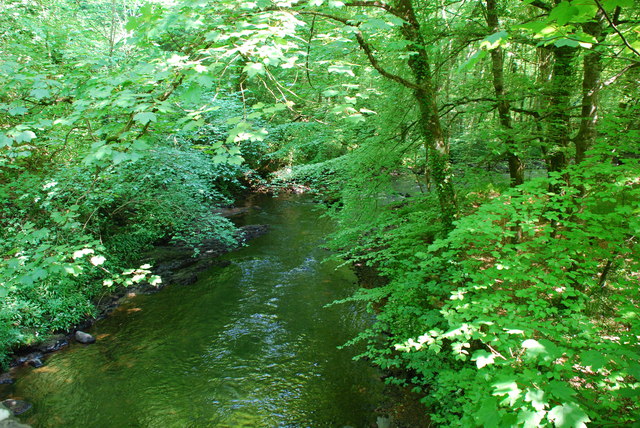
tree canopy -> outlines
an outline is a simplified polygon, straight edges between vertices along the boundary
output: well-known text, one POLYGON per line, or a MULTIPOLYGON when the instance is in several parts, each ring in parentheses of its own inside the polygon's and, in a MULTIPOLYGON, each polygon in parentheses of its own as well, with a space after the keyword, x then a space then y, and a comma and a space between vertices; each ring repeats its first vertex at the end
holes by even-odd
POLYGON ((640 104, 640 9, 634 0, 440 0, 187 0, 138 2, 131 0, 6 0, 0 7, 0 80, 0 192, 4 200, 0 213, 0 345, 5 351, 55 330, 67 328, 93 312, 95 300, 115 287, 153 278, 147 266, 132 269, 143 250, 163 238, 193 244, 207 237, 233 241, 233 225, 213 210, 230 202, 245 188, 301 184, 319 193, 341 226, 330 242, 340 258, 375 270, 385 281, 361 289, 352 299, 366 301, 377 317, 373 326, 354 339, 368 344, 364 356, 378 366, 399 373, 393 380, 419 391, 432 421, 443 426, 548 426, 623 425, 637 420, 640 402, 638 251, 640 104))

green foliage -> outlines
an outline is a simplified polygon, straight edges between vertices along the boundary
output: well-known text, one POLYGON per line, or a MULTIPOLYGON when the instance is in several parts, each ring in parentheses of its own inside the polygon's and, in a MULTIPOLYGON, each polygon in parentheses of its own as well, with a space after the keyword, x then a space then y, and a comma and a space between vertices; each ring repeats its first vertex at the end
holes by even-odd
MULTIPOLYGON (((65 329, 94 313, 96 299, 116 287, 127 286, 145 280, 158 285, 159 279, 150 276, 150 265, 133 269, 143 251, 156 241, 169 239, 193 246, 211 237, 229 244, 234 243, 234 225, 214 213, 214 209, 231 202, 251 168, 238 166, 244 156, 257 164, 261 152, 254 139, 222 138, 224 144, 207 151, 198 146, 195 137, 217 142, 216 130, 229 135, 235 128, 225 122, 230 118, 210 113, 220 107, 237 116, 243 107, 236 100, 202 107, 202 100, 215 95, 201 88, 211 88, 213 80, 203 77, 199 63, 172 53, 179 46, 146 44, 139 34, 129 41, 123 25, 135 9, 133 3, 92 1, 83 3, 12 1, 0 5, 3 28, 0 38, 0 50, 3 54, 0 100, 0 192, 3 202, 0 212, 0 320, 0 362, 14 346, 32 342, 53 331, 65 329), (167 100, 175 92, 175 103, 167 100)), ((141 17, 150 24, 163 15, 148 14, 153 8, 140 8, 141 17)))
MULTIPOLYGON (((13 346, 32 342, 48 332, 65 329, 94 313, 93 299, 115 284, 129 285, 147 279, 154 282, 159 280, 149 276, 150 272, 146 269, 119 274, 108 269, 118 268, 106 259, 104 246, 93 237, 85 233, 79 220, 80 210, 77 205, 65 212, 50 210, 54 203, 50 186, 45 185, 41 197, 34 197, 34 192, 23 192, 20 198, 30 198, 27 202, 39 208, 38 223, 25 219, 3 219, 0 252, 3 256, 0 262, 0 293, 2 297, 0 335, 3 347, 0 353, 0 361, 4 362, 7 351, 13 346)), ((17 215, 17 210, 5 208, 3 214, 17 215)), ((35 212, 31 209, 28 217, 33 217, 35 212)))
POLYGON ((638 398, 638 302, 637 276, 638 267, 637 214, 640 195, 634 180, 639 170, 636 155, 631 155, 620 165, 611 164, 610 144, 597 146, 585 166, 569 168, 575 186, 562 185, 562 196, 548 193, 548 186, 561 177, 536 180, 498 196, 494 191, 480 207, 458 221, 455 229, 446 238, 433 240, 433 214, 429 214, 421 198, 413 198, 400 207, 388 205, 369 231, 355 233, 359 245, 349 247, 348 257, 372 264, 391 281, 383 287, 362 291, 354 298, 370 300, 378 310, 377 322, 372 332, 384 332, 386 340, 373 333, 369 339, 370 349, 366 355, 384 367, 399 367, 416 374, 406 379, 423 390, 434 421, 450 426, 584 426, 589 420, 623 425, 632 421, 640 405, 638 398))
POLYGON ((212 212, 250 184, 303 185, 322 193, 342 227, 331 243, 344 260, 373 269, 386 280, 351 297, 368 302, 377 322, 353 340, 368 343, 366 355, 374 363, 397 374, 391 381, 419 390, 433 421, 444 426, 542 426, 627 425, 639 411, 638 286, 638 101, 638 12, 630 0, 442 3, 406 0, 390 2, 229 0, 132 3, 131 2, 5 1, 0 7, 0 89, 0 227, 0 296, 0 349, 30 341, 48 331, 65 328, 93 312, 92 299, 115 285, 127 285, 148 275, 148 266, 120 274, 150 244, 169 237, 192 245, 209 236, 231 243, 234 227, 212 212), (514 183, 514 169, 527 167, 527 183, 514 183))

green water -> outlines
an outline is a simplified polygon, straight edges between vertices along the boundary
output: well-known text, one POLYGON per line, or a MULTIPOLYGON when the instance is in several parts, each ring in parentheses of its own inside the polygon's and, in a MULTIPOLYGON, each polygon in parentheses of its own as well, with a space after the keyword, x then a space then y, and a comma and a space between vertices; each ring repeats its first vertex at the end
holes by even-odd
POLYGON ((271 232, 251 242, 250 246, 225 256, 230 266, 208 270, 195 285, 169 286, 156 294, 135 296, 110 317, 98 323, 89 331, 99 339, 93 346, 74 345, 49 357, 41 369, 21 369, 18 380, 12 387, 12 397, 27 399, 35 407, 22 420, 36 427, 359 427, 375 425, 374 410, 380 399, 382 386, 374 371, 365 364, 350 359, 357 350, 335 348, 351 338, 370 321, 362 309, 353 305, 339 305, 323 309, 325 304, 350 294, 356 288, 354 275, 348 270, 321 261, 328 253, 321 248, 324 237, 333 229, 330 221, 320 217, 323 211, 306 197, 287 195, 279 198, 258 200, 262 210, 254 210, 243 217, 246 224, 269 224, 271 232))

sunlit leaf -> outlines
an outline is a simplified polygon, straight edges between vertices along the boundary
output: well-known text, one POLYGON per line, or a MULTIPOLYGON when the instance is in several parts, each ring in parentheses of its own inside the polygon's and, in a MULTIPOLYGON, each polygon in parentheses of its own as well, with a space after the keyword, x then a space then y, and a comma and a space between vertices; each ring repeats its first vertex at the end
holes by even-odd
POLYGON ((332 65, 328 67, 328 72, 331 73, 342 74, 346 74, 350 76, 355 77, 355 75, 351 67, 346 65, 332 65))
POLYGON ((587 428, 586 423, 591 421, 587 414, 579 407, 573 403, 567 403, 553 407, 548 413, 547 418, 554 423, 555 427, 560 428, 587 428))
POLYGON ((266 72, 264 65, 265 64, 259 63, 248 63, 243 69, 243 71, 247 74, 249 78, 255 77, 257 75, 264 75, 266 72))
POLYGON ((14 140, 19 143, 25 142, 29 142, 34 139, 36 138, 36 134, 32 131, 26 130, 28 131, 23 131, 14 135, 14 140))

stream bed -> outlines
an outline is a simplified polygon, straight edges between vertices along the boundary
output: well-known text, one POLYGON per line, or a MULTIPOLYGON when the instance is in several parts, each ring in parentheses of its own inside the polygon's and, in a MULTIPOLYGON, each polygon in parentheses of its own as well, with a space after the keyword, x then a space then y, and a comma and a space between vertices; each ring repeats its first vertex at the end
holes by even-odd
POLYGON ((170 285, 155 294, 135 296, 124 303, 109 317, 96 323, 89 332, 99 339, 92 345, 75 344, 48 357, 43 368, 19 368, 9 395, 32 402, 34 407, 20 419, 36 427, 375 427, 375 410, 382 398, 383 385, 377 372, 365 363, 351 360, 358 348, 337 349, 372 321, 363 308, 353 303, 324 307, 327 303, 350 295, 357 286, 355 276, 348 268, 338 268, 336 263, 321 262, 329 253, 322 248, 326 235, 332 231, 332 221, 322 217, 323 209, 306 196, 284 195, 277 198, 260 197, 256 201, 260 207, 243 215, 242 224, 269 224, 268 233, 250 242, 248 246, 222 257, 231 263, 225 267, 215 267, 203 273, 196 283, 188 286, 170 285))

